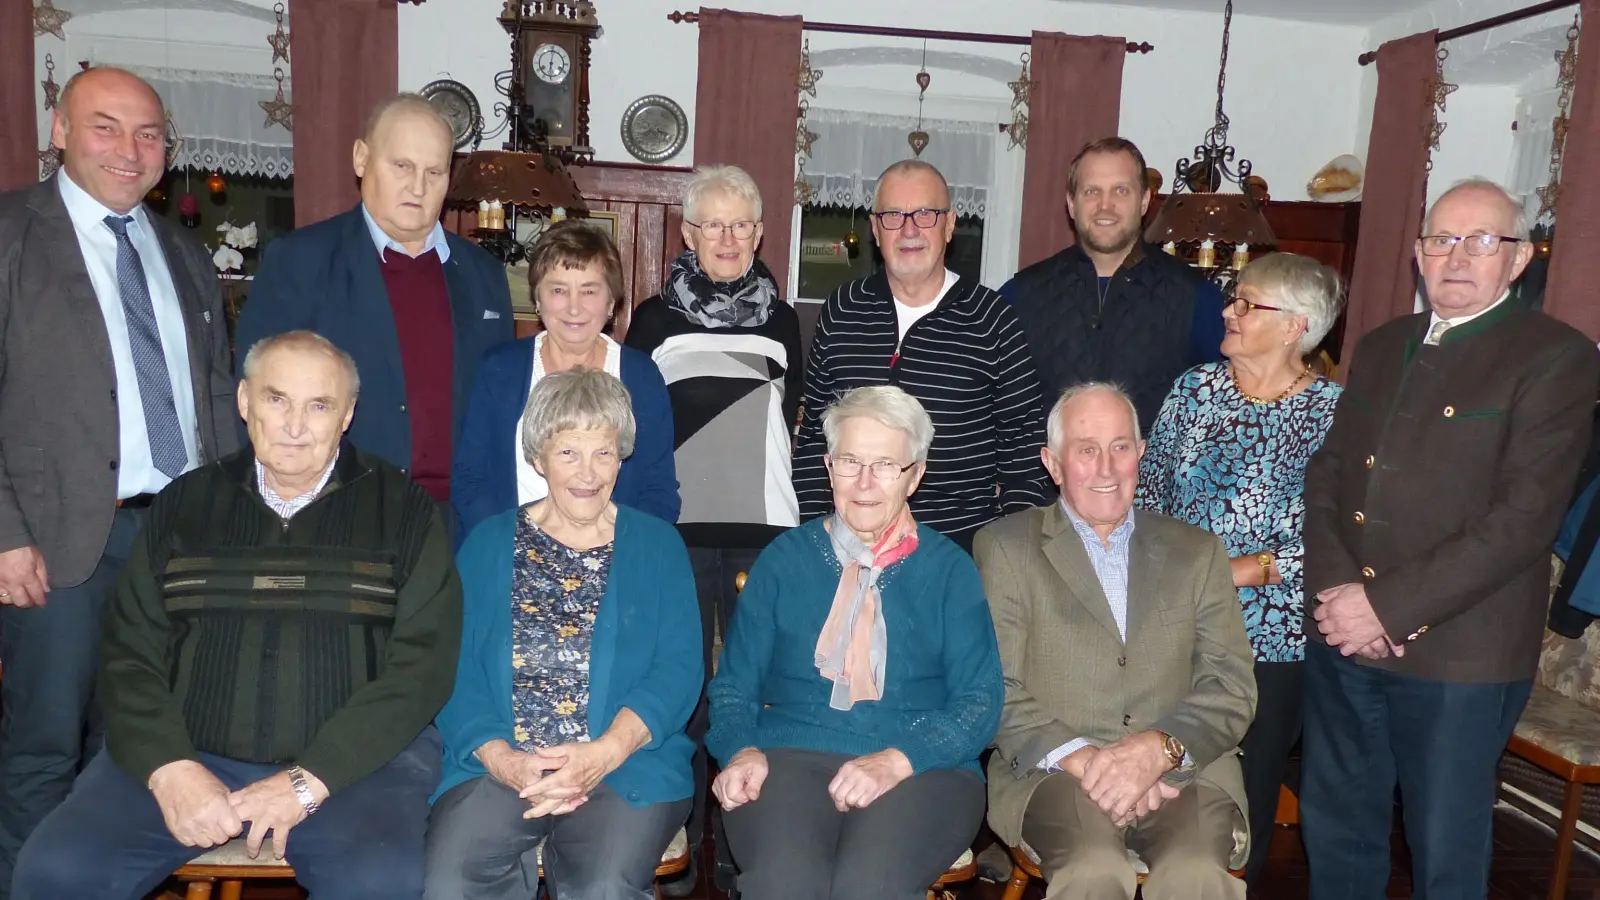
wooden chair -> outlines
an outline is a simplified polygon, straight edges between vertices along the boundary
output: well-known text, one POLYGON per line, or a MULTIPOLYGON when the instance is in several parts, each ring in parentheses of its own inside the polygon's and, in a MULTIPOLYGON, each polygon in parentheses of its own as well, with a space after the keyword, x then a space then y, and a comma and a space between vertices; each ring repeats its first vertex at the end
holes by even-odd
MULTIPOLYGON (((178 870, 173 876, 185 885, 185 900, 211 900, 215 887, 218 900, 241 900, 244 881, 263 880, 292 880, 296 875, 287 861, 274 859, 266 851, 260 859, 249 859, 244 838, 237 838, 222 846, 208 851, 178 870)), ((655 874, 658 879, 679 874, 689 867, 691 850, 685 830, 680 828, 674 836, 662 856, 655 874)), ((542 845, 539 849, 540 864, 539 873, 543 878, 542 845)))
MULTIPOLYGON (((1012 876, 1003 893, 1002 900, 1021 900, 1031 879, 1043 877, 1038 863, 1028 851, 1023 848, 1009 848, 1013 864, 1012 876)), ((1140 886, 1144 883, 1148 870, 1137 854, 1129 849, 1128 857, 1137 875, 1137 882, 1140 886)), ((1230 874, 1237 879, 1244 879, 1243 870, 1230 870, 1230 874)))

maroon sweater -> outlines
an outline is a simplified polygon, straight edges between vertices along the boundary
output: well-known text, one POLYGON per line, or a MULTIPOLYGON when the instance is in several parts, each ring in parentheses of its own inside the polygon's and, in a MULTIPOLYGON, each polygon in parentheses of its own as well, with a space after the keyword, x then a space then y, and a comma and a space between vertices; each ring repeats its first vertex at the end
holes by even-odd
POLYGON ((437 501, 448 502, 452 451, 454 334, 450 299, 439 253, 431 250, 414 259, 395 249, 380 253, 380 264, 398 336, 406 396, 404 411, 409 415, 412 440, 411 477, 437 501))

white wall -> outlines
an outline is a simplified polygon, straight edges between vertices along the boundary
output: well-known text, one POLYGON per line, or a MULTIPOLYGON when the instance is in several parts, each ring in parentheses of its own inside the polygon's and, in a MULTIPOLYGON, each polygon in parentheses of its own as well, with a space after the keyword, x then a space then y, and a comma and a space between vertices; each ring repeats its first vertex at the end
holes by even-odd
POLYGON ((1446 111, 1439 116, 1448 125, 1441 138, 1441 147, 1433 153, 1433 169, 1429 176, 1427 196, 1429 204, 1458 180, 1471 177, 1485 177, 1501 183, 1507 182, 1514 136, 1512 125, 1517 116, 1518 96, 1514 86, 1465 84, 1448 98, 1446 111))
MULTIPOLYGON (((942 0, 741 0, 736 7, 755 12, 802 15, 810 20, 1016 34, 1039 29, 1081 34, 1115 34, 1156 45, 1153 53, 1127 57, 1123 88, 1121 132, 1140 144, 1150 162, 1170 179, 1176 158, 1190 153, 1212 121, 1222 20, 1220 15, 1038 0, 1009 0, 1005 4, 942 0)), ((1359 78, 1353 62, 1366 36, 1363 28, 1306 24, 1235 15, 1226 105, 1232 122, 1232 142, 1283 199, 1302 199, 1304 182, 1329 159, 1353 148, 1351 123, 1357 118, 1359 78)), ((607 0, 597 6, 604 35, 594 44, 591 139, 600 160, 628 160, 618 129, 626 105, 646 94, 663 93, 680 103, 693 122, 698 61, 698 26, 668 22, 667 12, 698 8, 685 0, 607 0)), ((450 0, 400 8, 400 86, 412 90, 447 73, 475 91, 487 119, 498 97, 492 84, 495 73, 509 66, 509 41, 497 21, 501 0, 450 0)), ((856 84, 906 92, 909 114, 915 115, 915 62, 853 69, 824 68, 823 85, 856 84)), ((931 66, 930 96, 941 91, 983 99, 1011 100, 1003 81, 931 66)), ((856 47, 913 50, 919 62, 922 42, 809 33, 813 53, 856 47)), ((929 54, 950 53, 998 59, 1013 78, 1022 46, 929 42, 929 54)), ((692 140, 673 165, 692 165, 692 140)))

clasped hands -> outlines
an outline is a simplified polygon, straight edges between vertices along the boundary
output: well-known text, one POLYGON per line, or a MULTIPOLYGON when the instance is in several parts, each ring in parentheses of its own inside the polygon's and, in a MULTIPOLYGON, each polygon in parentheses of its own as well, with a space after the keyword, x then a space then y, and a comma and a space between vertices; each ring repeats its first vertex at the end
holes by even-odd
POLYGON ((1161 779, 1172 767, 1164 749, 1164 741, 1160 733, 1152 730, 1135 733, 1104 747, 1087 746, 1073 752, 1060 762, 1063 771, 1079 780, 1082 790, 1120 828, 1153 813, 1164 803, 1177 798, 1181 790, 1161 779))
MULTIPOLYGON (((828 785, 828 794, 839 812, 865 808, 913 774, 913 767, 903 752, 891 748, 854 758, 842 765, 828 785)), ((724 810, 731 810, 759 798, 762 787, 768 775, 768 759, 762 751, 752 747, 737 752, 713 782, 712 790, 724 810)))
MULTIPOLYGON (((246 847, 251 858, 257 858, 269 832, 272 836, 272 855, 281 860, 286 852, 289 832, 308 817, 286 772, 280 772, 232 792, 202 764, 193 760, 179 760, 160 767, 151 775, 148 785, 156 799, 170 833, 184 846, 207 848, 223 844, 240 834, 246 821, 251 824, 246 847)), ((315 800, 320 803, 327 799, 330 790, 313 773, 304 773, 315 800)))
POLYGON ((531 806, 522 814, 525 819, 567 814, 581 806, 606 776, 619 767, 626 757, 609 737, 602 737, 588 742, 573 742, 527 752, 514 749, 505 741, 491 742, 476 753, 491 777, 517 792, 531 806))
POLYGON ((1404 656, 1405 647, 1392 641, 1379 620, 1366 594, 1364 586, 1358 583, 1346 583, 1318 592, 1316 596, 1319 602, 1313 613, 1318 629, 1329 646, 1339 650, 1343 656, 1358 654, 1369 659, 1380 659, 1391 655, 1404 656))

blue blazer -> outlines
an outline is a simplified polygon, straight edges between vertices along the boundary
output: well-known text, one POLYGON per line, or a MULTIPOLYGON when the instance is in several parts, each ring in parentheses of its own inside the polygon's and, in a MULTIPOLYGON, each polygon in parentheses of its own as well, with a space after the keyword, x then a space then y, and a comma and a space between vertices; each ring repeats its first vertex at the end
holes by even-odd
MULTIPOLYGON (((372 237, 359 205, 346 213, 293 231, 269 244, 236 327, 236 374, 240 376, 247 349, 262 338, 297 329, 309 329, 329 339, 356 361, 361 383, 360 398, 347 435, 355 445, 405 470, 412 466, 412 442, 405 380, 394 319, 372 237)), ((485 350, 514 338, 508 281, 503 265, 472 242, 447 232, 450 257, 444 268, 452 310, 454 345, 452 438, 459 441, 470 386, 485 350)))
MULTIPOLYGON (((467 535, 481 521, 518 506, 516 475, 516 428, 527 402, 532 375, 534 338, 529 336, 490 349, 481 362, 453 459, 451 498, 460 523, 460 534, 467 535)), ((613 500, 675 524, 681 508, 674 458, 674 432, 670 400, 663 377, 648 355, 623 345, 620 363, 621 380, 629 392, 636 425, 634 452, 622 464, 613 493, 613 500)))
MULTIPOLYGON (((591 738, 602 736, 622 707, 634 711, 649 729, 651 739, 603 781, 634 807, 685 799, 693 794, 691 762, 696 747, 683 731, 699 699, 703 679, 702 646, 695 584, 686 549, 673 525, 618 504, 612 566, 594 625, 590 667, 588 727, 591 738)), ((513 745, 511 593, 514 537, 519 510, 508 510, 489 519, 473 530, 456 556, 463 583, 463 639, 453 695, 435 720, 444 742, 443 778, 432 799, 461 783, 487 774, 473 752, 486 743, 500 738, 513 745)))

